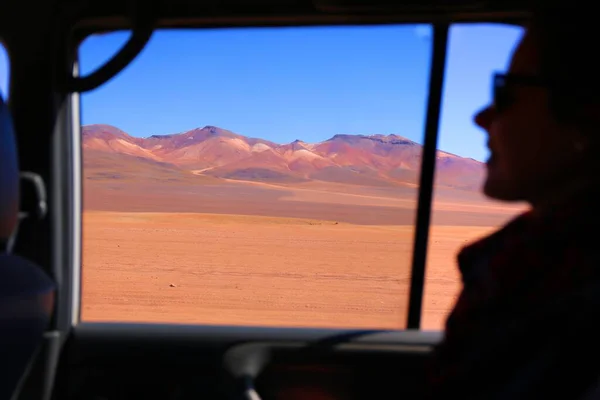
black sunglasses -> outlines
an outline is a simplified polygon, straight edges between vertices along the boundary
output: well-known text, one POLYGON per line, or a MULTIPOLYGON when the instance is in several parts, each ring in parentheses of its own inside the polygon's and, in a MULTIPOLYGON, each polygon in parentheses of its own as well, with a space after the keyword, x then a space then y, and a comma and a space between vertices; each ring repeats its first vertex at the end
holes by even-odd
POLYGON ((539 77, 530 75, 508 74, 497 73, 493 75, 493 85, 492 89, 493 97, 493 102, 495 109, 499 112, 506 110, 514 101, 514 96, 510 89, 510 86, 518 85, 525 86, 530 86, 545 87, 549 86, 549 82, 539 77))

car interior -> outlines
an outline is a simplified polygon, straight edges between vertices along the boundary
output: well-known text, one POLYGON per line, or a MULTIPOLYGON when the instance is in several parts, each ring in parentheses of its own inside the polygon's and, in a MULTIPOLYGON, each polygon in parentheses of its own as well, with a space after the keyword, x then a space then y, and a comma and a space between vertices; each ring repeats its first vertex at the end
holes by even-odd
POLYGON ((442 92, 446 69, 448 34, 452 24, 491 23, 519 26, 528 15, 524 2, 501 0, 244 0, 144 0, 77 0, 25 1, 7 0, 0 5, 0 37, 8 55, 10 67, 9 90, 0 109, 0 232, 2 245, 0 287, 2 310, 2 371, 11 373, 1 378, 0 397, 18 399, 96 399, 153 398, 176 399, 200 398, 295 399, 382 399, 389 392, 402 399, 419 398, 424 390, 424 364, 433 346, 442 338, 443 330, 422 330, 422 313, 442 92), (82 321, 82 168, 80 96, 108 83, 141 54, 156 29, 282 28, 308 26, 363 26, 418 23, 432 25, 432 40, 423 147, 411 264, 409 299, 404 329, 351 329, 82 321), (123 30, 132 32, 127 42, 95 70, 84 76, 79 75, 78 47, 89 35, 123 30))

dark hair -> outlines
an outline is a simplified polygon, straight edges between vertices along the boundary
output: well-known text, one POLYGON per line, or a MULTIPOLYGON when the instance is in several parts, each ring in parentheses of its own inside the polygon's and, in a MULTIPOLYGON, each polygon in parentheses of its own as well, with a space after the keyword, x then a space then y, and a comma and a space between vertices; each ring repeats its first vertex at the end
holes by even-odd
POLYGON ((551 109, 560 120, 572 120, 578 118, 583 105, 594 103, 600 104, 600 58, 597 53, 600 43, 600 19, 596 14, 591 6, 580 0, 573 0, 561 1, 546 0, 536 1, 532 9, 532 17, 530 21, 529 29, 538 46, 540 58, 540 74, 551 83, 551 109))

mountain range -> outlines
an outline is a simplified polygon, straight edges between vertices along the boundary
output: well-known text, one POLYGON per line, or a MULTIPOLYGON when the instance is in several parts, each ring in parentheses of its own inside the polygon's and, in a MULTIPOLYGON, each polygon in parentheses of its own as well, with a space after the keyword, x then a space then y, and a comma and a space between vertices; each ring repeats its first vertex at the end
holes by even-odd
MULTIPOLYGON (((323 142, 309 143, 299 140, 284 144, 278 144, 264 139, 247 137, 215 126, 207 126, 180 133, 164 135, 154 135, 144 138, 134 137, 111 125, 97 124, 82 126, 82 139, 86 179, 108 179, 121 177, 126 168, 139 174, 150 173, 154 179, 175 179, 182 174, 201 176, 205 178, 281 183, 320 181, 372 186, 414 185, 418 183, 421 159, 422 146, 415 142, 395 134, 384 135, 380 134, 362 135, 338 134, 323 142)), ((472 191, 479 190, 485 171, 484 164, 475 160, 462 157, 442 151, 437 151, 436 185, 472 191)))

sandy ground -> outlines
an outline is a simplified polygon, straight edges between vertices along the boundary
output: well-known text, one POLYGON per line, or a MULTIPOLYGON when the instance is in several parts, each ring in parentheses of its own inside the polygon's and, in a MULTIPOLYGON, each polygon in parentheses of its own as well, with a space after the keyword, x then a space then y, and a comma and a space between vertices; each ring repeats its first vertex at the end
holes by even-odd
POLYGON ((303 219, 194 214, 86 212, 84 218, 83 302, 83 320, 112 320, 251 325, 345 327, 402 327, 407 297, 412 236, 412 228, 367 226, 303 219))
MULTIPOLYGON (((146 166, 130 171, 132 178, 97 175, 84 181, 82 320, 87 321, 164 322, 169 323, 401 329, 405 327, 417 201, 417 190, 412 186, 368 187, 314 181, 291 185, 209 179, 167 170, 149 172, 146 166)), ((485 201, 479 193, 440 189, 435 193, 428 259, 423 318, 423 329, 441 329, 460 289, 460 281, 456 265, 456 254, 462 246, 495 229, 522 210, 522 206, 508 206, 485 201)))
MULTIPOLYGON (((370 225, 302 218, 195 213, 124 212, 86 211, 84 215, 83 284, 82 320, 87 321, 117 321, 247 325, 402 329, 405 325, 414 229, 409 225, 370 225)), ((441 329, 460 287, 455 260, 456 251, 468 242, 495 228, 479 226, 433 226, 431 232, 423 320, 423 329, 441 329)))

